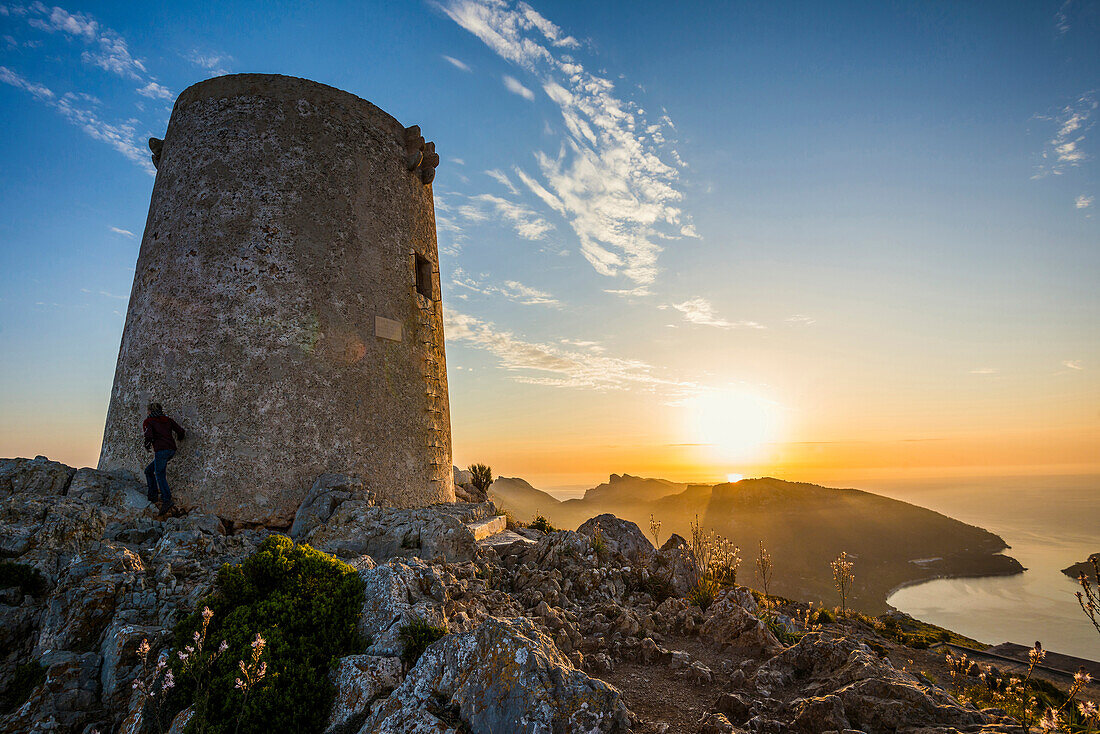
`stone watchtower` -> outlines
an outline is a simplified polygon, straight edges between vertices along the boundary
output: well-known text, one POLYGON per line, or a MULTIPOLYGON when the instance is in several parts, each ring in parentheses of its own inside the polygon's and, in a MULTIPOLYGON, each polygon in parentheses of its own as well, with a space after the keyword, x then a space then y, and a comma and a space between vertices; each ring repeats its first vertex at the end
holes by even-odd
POLYGON ((164 140, 150 140, 157 174, 135 274, 106 423, 99 469, 139 469, 151 459, 143 450, 140 429, 148 400, 159 401, 189 434, 168 469, 177 500, 244 523, 288 524, 317 476, 329 472, 360 476, 379 504, 406 507, 454 501, 449 410, 432 182, 439 158, 417 127, 407 128, 379 108, 351 94, 307 80, 275 75, 241 74, 211 79, 186 89, 176 101, 164 140))

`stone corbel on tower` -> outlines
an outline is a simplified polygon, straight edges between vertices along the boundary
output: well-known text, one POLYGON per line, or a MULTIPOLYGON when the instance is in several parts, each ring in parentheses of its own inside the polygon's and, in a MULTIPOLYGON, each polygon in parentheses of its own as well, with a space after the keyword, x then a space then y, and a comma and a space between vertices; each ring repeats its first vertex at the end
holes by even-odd
POLYGON ((408 170, 417 172, 423 185, 429 184, 434 180, 435 170, 440 161, 440 157, 435 151, 435 142, 425 142, 419 126, 415 125, 405 129, 405 137, 406 159, 408 170))
POLYGON ((155 168, 158 168, 164 141, 154 137, 148 139, 148 146, 152 154, 151 159, 155 168))

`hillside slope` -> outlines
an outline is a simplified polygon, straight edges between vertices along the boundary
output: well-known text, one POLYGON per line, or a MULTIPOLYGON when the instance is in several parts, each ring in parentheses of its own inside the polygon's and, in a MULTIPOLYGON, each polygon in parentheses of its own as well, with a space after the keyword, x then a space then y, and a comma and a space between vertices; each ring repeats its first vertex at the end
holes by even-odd
MULTIPOLYGON (((732 539, 742 550, 741 581, 759 587, 754 561, 761 540, 771 555, 774 569, 770 591, 783 596, 821 601, 831 606, 838 603, 829 563, 845 550, 855 564, 856 578, 850 603, 862 612, 880 613, 888 608, 885 601, 892 588, 942 576, 980 576, 1018 573, 1024 570, 1016 560, 1001 554, 1007 547, 1002 538, 990 532, 918 506, 855 489, 837 489, 770 478, 749 479, 715 486, 691 485, 613 474, 608 482, 588 491, 583 499, 543 505, 538 510, 558 526, 573 529, 595 514, 612 513, 648 529, 651 515, 661 522, 660 541, 675 533, 689 537, 691 524, 697 517, 703 528, 732 539)), ((521 519, 528 519, 530 504, 510 504, 510 493, 501 493, 501 503, 521 519)))

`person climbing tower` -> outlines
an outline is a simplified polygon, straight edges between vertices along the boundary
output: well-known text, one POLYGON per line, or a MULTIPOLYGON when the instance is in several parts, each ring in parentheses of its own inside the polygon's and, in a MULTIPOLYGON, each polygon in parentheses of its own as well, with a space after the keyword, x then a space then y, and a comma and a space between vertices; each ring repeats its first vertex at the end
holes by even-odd
POLYGON ((171 493, 166 476, 167 462, 173 458, 177 450, 176 437, 180 440, 185 439, 185 431, 171 418, 166 416, 160 403, 152 402, 147 405, 148 416, 144 421, 142 427, 145 451, 154 451, 154 459, 145 469, 148 491, 148 501, 159 505, 160 514, 167 515, 172 510, 173 504, 171 493))

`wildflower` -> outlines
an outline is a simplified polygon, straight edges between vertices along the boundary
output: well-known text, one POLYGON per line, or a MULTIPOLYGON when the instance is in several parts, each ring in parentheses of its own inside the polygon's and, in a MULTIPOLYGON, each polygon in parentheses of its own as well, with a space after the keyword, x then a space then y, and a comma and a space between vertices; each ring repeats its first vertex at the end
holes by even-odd
POLYGON ((1040 729, 1044 732, 1054 732, 1059 731, 1061 726, 1060 717, 1057 711, 1049 707, 1039 722, 1040 729))
POLYGON ((148 654, 150 650, 150 646, 147 639, 143 639, 139 645, 137 649, 137 653, 142 656, 144 656, 148 654))
POLYGON ((235 688, 238 689, 243 689, 245 686, 244 681, 241 680, 243 679, 238 678, 236 679, 235 680, 235 688))
POLYGON ((204 623, 208 623, 211 618, 212 618, 213 614, 212 610, 207 606, 202 610, 202 616, 204 623))
POLYGON ((218 648, 218 654, 224 653, 228 649, 227 641, 223 640, 220 644, 218 648))
POLYGON ((1036 642, 1035 647, 1029 651, 1029 659, 1032 665, 1035 665, 1042 662, 1047 652, 1042 649, 1040 642, 1036 642))
POLYGON ((166 691, 174 687, 175 684, 173 672, 169 669, 165 674, 164 679, 162 685, 162 690, 166 691))
POLYGON ((1086 719, 1093 719, 1100 718, 1100 710, 1095 702, 1088 701, 1077 704, 1081 716, 1086 719))
POLYGON ((1082 668, 1076 673, 1074 678, 1075 684, 1082 686, 1088 685, 1091 680, 1091 675, 1082 668))

